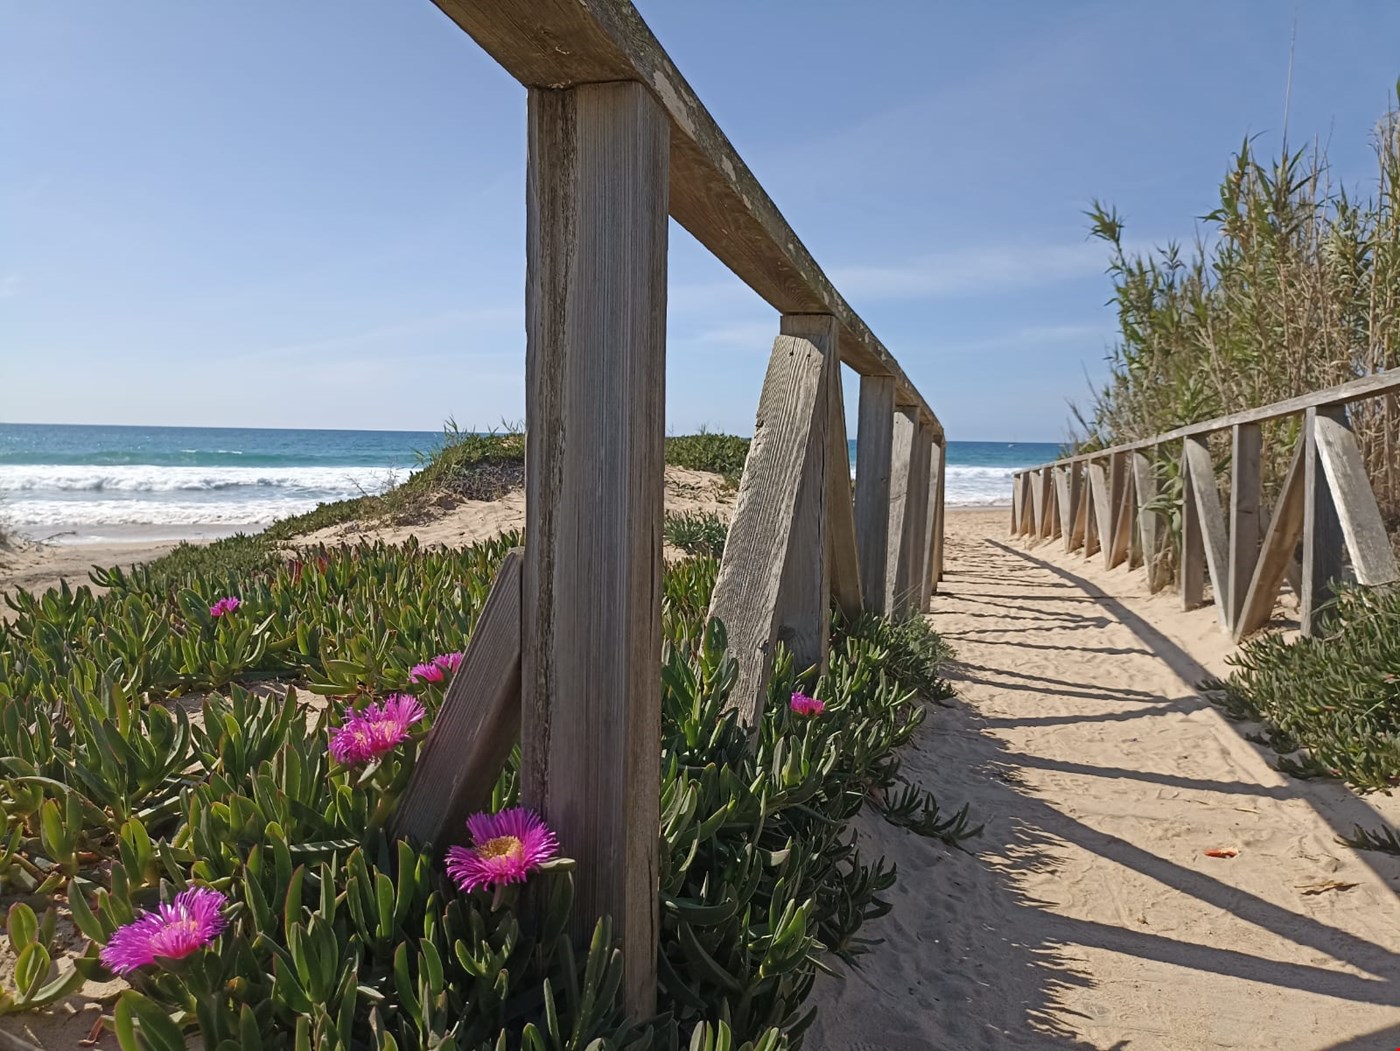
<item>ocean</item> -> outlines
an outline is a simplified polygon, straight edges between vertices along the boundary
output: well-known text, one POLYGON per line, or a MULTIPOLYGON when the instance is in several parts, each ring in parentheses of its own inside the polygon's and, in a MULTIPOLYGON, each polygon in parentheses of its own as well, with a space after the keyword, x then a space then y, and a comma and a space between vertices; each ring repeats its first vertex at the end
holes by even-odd
MULTIPOLYGON (((0 521, 28 537, 73 543, 217 536, 263 526, 279 518, 307 511, 322 503, 380 491, 407 478, 423 455, 439 446, 441 433, 427 432, 0 424, 0 521)), ((1012 471, 1056 458, 1059 447, 1054 443, 949 442, 948 506, 994 506, 1009 503, 1012 471)))

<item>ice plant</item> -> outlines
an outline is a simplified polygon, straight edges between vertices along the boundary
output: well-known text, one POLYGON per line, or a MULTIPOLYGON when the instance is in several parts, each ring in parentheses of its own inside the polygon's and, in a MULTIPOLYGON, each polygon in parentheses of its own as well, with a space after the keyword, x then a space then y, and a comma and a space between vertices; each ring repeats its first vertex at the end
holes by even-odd
POLYGON ((458 669, 463 659, 463 653, 458 651, 448 653, 440 654, 434 657, 432 663, 448 673, 455 673, 458 669))
POLYGON ((393 694, 380 703, 371 705, 358 713, 352 706, 346 709, 344 723, 333 733, 329 748, 330 754, 336 762, 346 766, 362 765, 383 756, 409 737, 409 727, 425 717, 424 705, 411 695, 393 694))
POLYGON ((233 612, 241 606, 241 600, 235 596, 227 596, 216 601, 210 608, 210 616, 216 619, 233 612))
POLYGON ((179 960, 205 947, 228 926, 223 911, 228 902, 224 894, 206 887, 191 887, 176 896, 172 902, 159 905, 155 912, 146 912, 132 922, 117 929, 100 952, 100 961, 116 974, 125 974, 163 959, 179 960))
POLYGON ((482 888, 523 882, 528 874, 558 854, 558 844, 555 834, 533 810, 516 806, 493 814, 477 813, 466 822, 474 844, 470 847, 454 846, 448 850, 446 858, 447 873, 462 891, 469 892, 482 888))
POLYGON ((409 682, 418 683, 441 683, 447 675, 438 663, 433 661, 429 661, 424 665, 414 665, 409 671, 409 682))
POLYGON ((796 714, 803 716, 814 716, 822 714, 825 709, 824 701, 807 695, 799 691, 792 693, 790 701, 790 709, 796 714))

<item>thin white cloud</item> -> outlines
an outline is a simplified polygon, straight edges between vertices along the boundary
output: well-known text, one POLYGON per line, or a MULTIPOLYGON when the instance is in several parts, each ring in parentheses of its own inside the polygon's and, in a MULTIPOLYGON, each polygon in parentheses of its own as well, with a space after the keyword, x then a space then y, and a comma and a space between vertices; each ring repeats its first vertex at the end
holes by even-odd
POLYGON ((896 266, 846 266, 834 268, 831 279, 848 297, 856 300, 928 299, 1048 285, 1104 273, 1108 255, 1103 244, 1088 242, 1074 245, 992 246, 921 256, 896 266))
POLYGON ((0 299, 8 299, 18 297, 22 281, 20 274, 12 272, 0 275, 0 299))

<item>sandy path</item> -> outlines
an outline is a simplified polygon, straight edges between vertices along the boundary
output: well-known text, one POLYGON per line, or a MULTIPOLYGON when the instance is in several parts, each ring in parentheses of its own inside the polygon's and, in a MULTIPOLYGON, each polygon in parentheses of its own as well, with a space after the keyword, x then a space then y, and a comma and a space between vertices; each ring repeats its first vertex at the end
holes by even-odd
MULTIPOLYGON (((1006 538, 1006 513, 951 514, 947 578, 935 605, 935 623, 959 651, 954 677, 962 699, 936 715, 905 759, 904 772, 954 807, 969 799, 988 829, 964 853, 872 821, 865 825, 867 846, 898 861, 901 879, 891 894, 895 909, 871 931, 886 940, 845 979, 822 979, 816 996, 823 1009, 809 1046, 834 1051, 1060 1048, 1129 1049, 1393 1049, 1400 1045, 1400 859, 1352 851, 1334 838, 1357 821, 1380 824, 1370 807, 1336 787, 1282 778, 1192 687, 1206 672, 1182 646, 1182 638, 1213 639, 1211 610, 1167 616, 1171 599, 1110 598, 1093 581, 1107 578, 1048 543, 1030 552, 1006 538), (1236 848, 1233 860, 1206 857, 1213 848, 1236 848), (1331 880, 1356 886, 1308 894, 1331 880)), ((1212 641, 1207 663, 1216 665, 1225 645, 1212 641)), ((1127 592, 1138 587, 1119 569, 1113 576, 1127 592)))

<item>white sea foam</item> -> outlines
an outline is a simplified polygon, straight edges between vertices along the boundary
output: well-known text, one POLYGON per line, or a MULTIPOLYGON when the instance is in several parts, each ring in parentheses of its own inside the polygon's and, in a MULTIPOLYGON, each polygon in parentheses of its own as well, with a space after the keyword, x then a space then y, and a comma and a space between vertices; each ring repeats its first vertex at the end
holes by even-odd
POLYGON ((953 507, 982 507, 1009 506, 1012 498, 1012 481, 1015 471, 1021 468, 1003 467, 948 465, 945 493, 945 505, 953 507))
POLYGON ((984 507, 1009 505, 1012 497, 1012 479, 1016 468, 1004 467, 972 467, 948 465, 944 502, 950 507, 984 507))
POLYGON ((410 469, 381 467, 310 468, 223 467, 0 465, 0 513, 7 523, 20 528, 59 524, 82 525, 168 525, 198 523, 262 524, 313 509, 317 504, 379 492, 403 481, 411 473, 410 469))
POLYGON ((354 495, 360 491, 379 491, 406 478, 412 471, 406 468, 370 467, 185 467, 141 465, 0 465, 0 493, 57 492, 85 493, 108 492, 153 493, 240 490, 279 490, 354 495))

